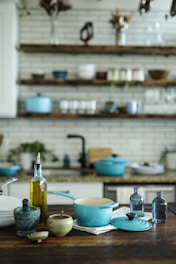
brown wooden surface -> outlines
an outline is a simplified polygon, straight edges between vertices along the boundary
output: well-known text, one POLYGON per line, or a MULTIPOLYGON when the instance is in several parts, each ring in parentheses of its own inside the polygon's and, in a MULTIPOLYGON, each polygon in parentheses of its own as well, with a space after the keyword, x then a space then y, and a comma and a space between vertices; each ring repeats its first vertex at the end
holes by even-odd
MULTIPOLYGON (((14 226, 0 229, 0 260, 2 264, 9 263, 39 263, 46 264, 55 263, 82 264, 93 263, 97 264, 108 263, 114 264, 116 263, 125 264, 130 263, 134 264, 145 263, 176 263, 176 215, 169 210, 168 218, 166 224, 153 224, 152 229, 144 232, 130 232, 119 230, 114 230, 97 236, 84 232, 73 229, 66 237, 54 237, 51 235, 41 243, 35 243, 23 238, 18 238, 16 235, 16 227, 14 226)), ((73 215, 73 205, 53 205, 49 207, 48 214, 57 213, 63 210, 68 214, 73 215)), ((146 211, 150 211, 151 206, 146 207, 146 211)), ((48 228, 44 228, 45 231, 48 228)))
MULTIPOLYGON (((64 80, 50 79, 37 80, 29 79, 23 79, 18 81, 19 84, 28 85, 54 85, 58 86, 58 90, 60 87, 59 85, 70 86, 77 86, 81 85, 85 86, 89 85, 94 86, 100 86, 104 85, 109 86, 111 83, 111 81, 109 80, 93 79, 95 80, 84 80, 68 79, 64 80)), ((148 79, 150 80, 145 80, 141 82, 137 81, 130 81, 128 82, 128 86, 147 87, 147 88, 156 86, 163 87, 175 86, 176 84, 176 80, 168 80, 164 79, 156 80, 148 79)), ((126 84, 126 82, 124 81, 122 81, 118 80, 120 81, 115 81, 114 83, 118 88, 121 87, 123 88, 126 84)))
POLYGON ((17 48, 21 51, 26 52, 33 52, 62 53, 80 53, 111 54, 130 54, 157 55, 176 55, 176 47, 171 46, 163 47, 149 46, 151 47, 141 46, 129 46, 103 45, 92 45, 88 46, 80 45, 59 45, 37 44, 22 44, 17 48))
POLYGON ((89 114, 70 114, 72 113, 64 114, 60 113, 42 114, 37 114, 25 113, 19 113, 18 115, 19 117, 36 118, 50 118, 69 119, 90 118, 106 118, 127 119, 127 118, 134 119, 148 119, 146 118, 155 119, 159 119, 157 118, 166 119, 174 119, 176 118, 176 114, 142 114, 130 115, 126 113, 109 113, 101 112, 103 113, 89 114))

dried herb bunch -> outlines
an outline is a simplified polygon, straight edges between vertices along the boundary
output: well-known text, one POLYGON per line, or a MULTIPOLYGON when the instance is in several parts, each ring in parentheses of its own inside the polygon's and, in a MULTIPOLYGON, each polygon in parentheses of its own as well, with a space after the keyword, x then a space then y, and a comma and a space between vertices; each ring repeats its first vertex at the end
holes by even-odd
POLYGON ((113 26, 116 30, 120 31, 124 29, 128 28, 128 24, 129 24, 133 14, 132 12, 130 15, 123 15, 121 14, 119 9, 116 9, 115 12, 112 13, 112 20, 111 18, 109 22, 113 25, 113 26))

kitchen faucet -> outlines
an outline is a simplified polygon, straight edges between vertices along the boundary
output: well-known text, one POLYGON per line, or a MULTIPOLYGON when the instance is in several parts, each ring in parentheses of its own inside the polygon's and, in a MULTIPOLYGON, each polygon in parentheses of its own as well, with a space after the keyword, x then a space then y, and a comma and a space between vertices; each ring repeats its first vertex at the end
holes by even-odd
POLYGON ((11 178, 11 179, 4 182, 0 187, 0 194, 1 196, 4 188, 5 187, 13 182, 17 181, 18 179, 15 177, 11 178))
POLYGON ((81 168, 86 168, 87 166, 86 158, 85 147, 85 139, 82 135, 68 134, 67 137, 70 138, 80 138, 82 141, 82 153, 80 153, 80 158, 79 156, 78 162, 80 162, 81 166, 81 168))

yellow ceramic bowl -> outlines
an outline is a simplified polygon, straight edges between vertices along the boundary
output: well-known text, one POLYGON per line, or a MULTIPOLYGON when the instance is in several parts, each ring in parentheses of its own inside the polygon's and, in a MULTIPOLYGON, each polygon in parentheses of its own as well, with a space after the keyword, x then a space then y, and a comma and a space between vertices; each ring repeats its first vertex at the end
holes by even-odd
POLYGON ((68 234, 71 230, 73 226, 73 219, 70 215, 62 214, 53 214, 48 217, 47 224, 49 231, 49 232, 55 236, 64 236, 68 234))

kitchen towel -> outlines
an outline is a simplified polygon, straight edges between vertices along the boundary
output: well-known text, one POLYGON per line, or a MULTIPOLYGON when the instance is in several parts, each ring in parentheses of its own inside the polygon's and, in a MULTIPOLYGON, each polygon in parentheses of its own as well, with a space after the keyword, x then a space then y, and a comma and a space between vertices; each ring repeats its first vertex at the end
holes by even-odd
MULTIPOLYGON (((76 218, 73 223, 73 228, 81 231, 85 231, 92 234, 98 235, 112 230, 116 230, 117 228, 110 224, 106 225, 107 226, 97 227, 90 227, 80 226, 77 221, 76 218)), ((122 207, 118 209, 117 209, 112 212, 112 219, 118 217, 126 216, 127 215, 125 214, 130 212, 130 208, 126 207, 122 207)), ((152 219, 152 213, 148 212, 145 212, 144 215, 145 216, 140 218, 147 221, 151 219, 152 219)))

